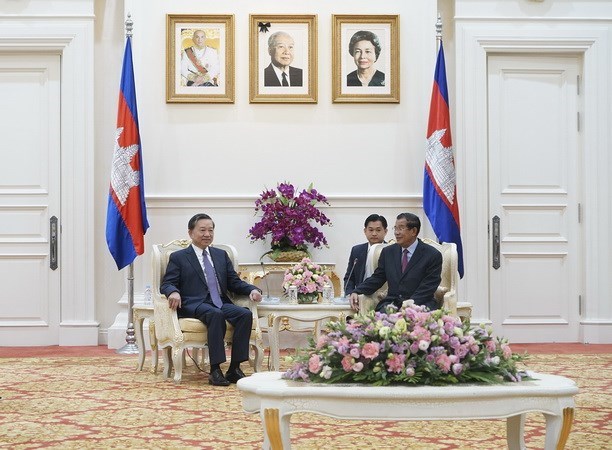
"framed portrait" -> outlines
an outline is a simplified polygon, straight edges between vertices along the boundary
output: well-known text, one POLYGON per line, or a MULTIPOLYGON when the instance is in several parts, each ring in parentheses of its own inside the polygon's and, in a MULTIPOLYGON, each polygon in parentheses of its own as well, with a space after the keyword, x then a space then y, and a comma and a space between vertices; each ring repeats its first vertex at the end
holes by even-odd
POLYGON ((168 14, 167 18, 166 77, 166 102, 171 103, 233 103, 235 90, 234 69, 234 15, 176 15, 168 14))
POLYGON ((332 22, 332 94, 334 103, 400 103, 399 31, 399 15, 332 15, 332 22))
POLYGON ((317 103, 317 15, 250 15, 250 103, 317 103))

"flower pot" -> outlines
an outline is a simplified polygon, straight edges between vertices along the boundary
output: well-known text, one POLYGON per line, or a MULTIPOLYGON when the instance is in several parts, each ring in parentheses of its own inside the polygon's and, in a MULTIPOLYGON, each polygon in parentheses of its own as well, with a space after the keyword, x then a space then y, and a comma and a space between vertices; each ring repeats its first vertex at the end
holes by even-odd
POLYGON ((299 262, 304 258, 309 256, 308 252, 304 250, 292 249, 276 249, 267 255, 274 261, 277 262, 299 262))
POLYGON ((319 294, 315 292, 316 293, 310 293, 306 294, 302 293, 298 293, 297 298, 298 304, 310 304, 317 303, 318 301, 319 294))

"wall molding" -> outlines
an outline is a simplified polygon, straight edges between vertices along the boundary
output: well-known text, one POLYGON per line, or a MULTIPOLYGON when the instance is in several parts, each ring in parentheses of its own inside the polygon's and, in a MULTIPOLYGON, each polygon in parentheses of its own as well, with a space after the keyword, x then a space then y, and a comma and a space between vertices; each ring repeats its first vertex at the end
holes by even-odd
MULTIPOLYGON (((195 206, 205 206, 222 209, 247 208, 252 209, 259 195, 245 194, 238 194, 202 195, 188 194, 158 195, 146 195, 147 209, 191 209, 195 206)), ((378 194, 356 195, 332 194, 327 196, 330 206, 322 205, 321 208, 378 208, 382 206, 389 208, 405 207, 410 208, 422 208, 422 194, 378 194)))

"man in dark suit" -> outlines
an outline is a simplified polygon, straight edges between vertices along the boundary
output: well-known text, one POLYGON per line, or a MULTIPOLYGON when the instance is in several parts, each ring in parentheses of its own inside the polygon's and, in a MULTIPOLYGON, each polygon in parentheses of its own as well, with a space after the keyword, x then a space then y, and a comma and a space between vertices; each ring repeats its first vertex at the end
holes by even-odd
POLYGON ((290 66, 294 58, 294 41, 292 37, 285 32, 280 31, 272 34, 268 40, 268 52, 271 58, 271 62, 264 70, 264 87, 302 87, 303 83, 303 70, 290 66))
POLYGON ((376 311, 384 311, 388 305, 393 304, 399 308, 405 300, 412 299, 418 305, 426 305, 430 310, 437 309, 439 306, 433 295, 441 282, 442 255, 438 250, 424 243, 417 237, 421 226, 419 218, 415 215, 410 213, 403 213, 398 215, 394 228, 396 243, 386 247, 382 251, 379 259, 378 266, 373 275, 365 280, 356 287, 350 297, 351 307, 355 310, 359 310, 358 294, 365 294, 370 295, 383 286, 384 282, 388 282, 388 295, 376 305, 376 311))
POLYGON ((352 247, 347 268, 344 279, 344 292, 347 297, 354 291, 356 285, 360 284, 364 279, 372 275, 372 273, 366 273, 366 262, 368 253, 372 245, 378 243, 383 243, 387 232, 387 221, 385 217, 377 214, 372 214, 366 218, 364 225, 364 233, 368 242, 356 245, 352 247))
POLYGON ((228 291, 243 295, 249 295, 252 301, 258 302, 262 299, 261 290, 241 280, 233 268, 232 262, 224 250, 210 247, 213 241, 215 224, 208 214, 197 214, 188 221, 188 232, 192 242, 188 248, 171 253, 160 290, 168 299, 170 307, 178 313, 179 318, 186 317, 200 319, 208 328, 208 345, 211 369, 208 383, 219 386, 227 386, 245 376, 240 367, 240 363, 249 359, 249 343, 252 325, 252 314, 250 310, 233 304, 228 296, 228 291), (219 365, 226 361, 224 338, 226 330, 226 321, 234 326, 230 365, 224 377, 219 365))

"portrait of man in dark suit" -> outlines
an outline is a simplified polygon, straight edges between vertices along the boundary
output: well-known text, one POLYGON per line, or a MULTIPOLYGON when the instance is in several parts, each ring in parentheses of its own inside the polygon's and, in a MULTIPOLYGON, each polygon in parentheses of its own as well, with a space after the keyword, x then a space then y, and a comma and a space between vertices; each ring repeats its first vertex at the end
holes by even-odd
POLYGON ((188 247, 172 253, 159 291, 168 298, 170 308, 177 310, 178 318, 193 318, 201 320, 207 327, 210 368, 209 383, 218 386, 228 386, 245 376, 240 367, 240 363, 249 359, 249 341, 251 333, 253 316, 249 309, 233 304, 228 295, 228 291, 237 294, 248 295, 252 301, 258 302, 262 300, 261 292, 257 287, 242 281, 234 269, 231 260, 224 250, 212 247, 215 224, 208 214, 197 214, 188 221, 188 233, 193 243, 188 247), (224 337, 226 332, 226 321, 233 325, 234 329, 230 366, 224 376, 219 365, 226 361, 224 337))
POLYGON ((344 292, 347 297, 352 293, 356 286, 373 274, 367 272, 366 264, 367 256, 372 245, 379 243, 384 243, 387 232, 387 221, 385 217, 377 214, 371 214, 366 219, 364 223, 364 234, 367 240, 366 243, 356 245, 352 247, 347 268, 344 279, 344 292))
POLYGON ((399 308, 405 300, 413 299, 416 305, 424 305, 431 310, 440 308, 433 296, 441 281, 442 255, 438 250, 422 242, 418 237, 421 225, 420 220, 416 215, 409 213, 398 214, 394 229, 395 243, 384 248, 381 252, 377 267, 372 276, 366 279, 356 287, 350 297, 351 307, 355 310, 359 310, 358 294, 371 295, 388 282, 388 295, 377 304, 376 311, 385 311, 388 305, 393 304, 399 308))
POLYGON ((268 50, 271 60, 270 64, 264 69, 264 87, 303 87, 303 70, 292 66, 291 65, 294 59, 295 41, 288 33, 282 31, 278 31, 269 36, 268 43, 268 50))

